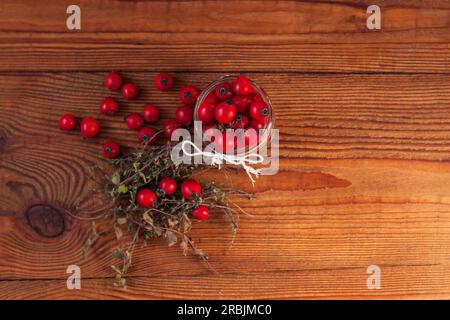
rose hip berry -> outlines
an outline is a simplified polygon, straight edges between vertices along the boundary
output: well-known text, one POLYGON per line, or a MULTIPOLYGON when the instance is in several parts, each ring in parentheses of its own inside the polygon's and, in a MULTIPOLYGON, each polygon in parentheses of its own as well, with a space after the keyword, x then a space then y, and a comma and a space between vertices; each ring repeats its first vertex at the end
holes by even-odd
POLYGON ((225 131, 218 137, 215 136, 214 142, 216 151, 222 153, 233 153, 236 148, 237 144, 237 137, 233 132, 225 131))
POLYGON ((221 124, 227 124, 231 123, 234 119, 236 115, 237 112, 236 107, 232 101, 231 100, 227 100, 225 101, 220 103, 216 106, 215 111, 215 119, 221 124))
POLYGON ((155 106, 151 104, 148 104, 144 105, 143 117, 146 122, 151 124, 156 122, 160 117, 160 109, 155 106))
POLYGON ((106 88, 112 91, 116 91, 120 89, 122 85, 122 78, 118 72, 114 71, 113 71, 109 73, 105 79, 105 84, 106 88))
POLYGON ((195 194, 200 197, 201 191, 201 185, 196 181, 192 179, 187 179, 182 183, 181 188, 181 192, 184 198, 189 200, 192 199, 193 195, 195 194))
POLYGON ((185 85, 187 86, 182 87, 180 91, 179 92, 179 98, 183 103, 187 105, 191 105, 195 103, 199 95, 199 91, 195 87, 190 85, 185 85))
POLYGON ((215 114, 214 116, 215 109, 215 105, 209 102, 205 101, 199 106, 197 114, 198 119, 204 123, 205 124, 211 124, 215 122, 215 114))
POLYGON ((174 131, 182 126, 181 125, 181 124, 175 120, 174 119, 170 119, 165 121, 164 121, 162 125, 162 129, 166 137, 170 139, 173 132, 174 131))
POLYGON ((216 95, 221 101, 229 99, 233 96, 233 94, 230 83, 226 82, 224 82, 216 86, 215 93, 216 95))
POLYGON ((136 131, 140 129, 144 124, 144 120, 142 116, 140 114, 136 113, 131 113, 125 117, 125 122, 127 126, 130 130, 134 130, 136 131))
POLYGON ((269 109, 265 102, 257 101, 256 101, 251 104, 249 111, 249 114, 251 118, 262 121, 265 121, 269 115, 269 109))
POLYGON ((100 105, 100 113, 103 114, 112 116, 116 114, 118 112, 119 108, 119 106, 116 100, 110 97, 106 97, 102 102, 100 105))
POLYGON ((236 118, 235 119, 235 123, 234 121, 233 128, 235 129, 244 128, 248 127, 249 123, 248 117, 245 115, 241 114, 237 114, 236 118))
POLYGON ((191 124, 193 120, 194 110, 192 107, 184 105, 177 108, 176 113, 176 120, 180 123, 186 126, 187 126, 191 124))
POLYGON ((66 131, 70 131, 74 129, 76 127, 77 123, 75 116, 74 116, 71 114, 65 114, 60 118, 59 123, 59 128, 62 130, 66 131))
POLYGON ((82 121, 80 125, 80 129, 81 135, 85 138, 92 138, 96 136, 99 132, 100 130, 100 126, 99 122, 95 119, 91 117, 87 117, 82 120, 82 121))
POLYGON ((205 98, 203 102, 207 102, 212 104, 215 105, 219 102, 219 100, 215 94, 214 92, 210 92, 205 98))
POLYGON ((265 121, 258 120, 254 119, 250 119, 249 124, 250 127, 256 130, 263 129, 264 129, 266 125, 265 121))
POLYGON ((173 87, 174 81, 173 77, 168 73, 161 73, 157 75, 155 79, 155 84, 156 88, 160 91, 165 91, 170 89, 173 87))
POLYGON ((259 142, 259 138, 258 131, 252 128, 246 128, 244 132, 244 140, 245 146, 253 147, 256 146, 259 142))
POLYGON ((199 220, 204 220, 208 218, 209 214, 209 212, 208 207, 207 207, 203 205, 199 205, 198 207, 193 209, 193 213, 194 217, 195 217, 199 220))
POLYGON ((252 84, 248 77, 244 75, 240 75, 233 81, 232 86, 232 88, 233 92, 237 95, 248 95, 254 92, 252 84))
POLYGON ((234 96, 232 99, 237 108, 237 112, 245 114, 246 113, 247 113, 253 100, 252 96, 234 96))
POLYGON ((159 186, 159 189, 166 195, 171 195, 175 193, 177 189, 177 183, 175 179, 171 177, 166 177, 162 179, 161 179, 158 186, 159 186))
POLYGON ((156 133, 154 129, 147 127, 143 127, 139 130, 138 135, 138 141, 145 144, 150 144, 154 141, 156 137, 156 133))
POLYGON ((144 188, 139 191, 136 196, 137 201, 138 205, 145 208, 149 208, 153 206, 157 199, 157 197, 156 193, 152 190, 148 188, 144 188))
POLYGON ((132 100, 136 98, 139 94, 139 88, 134 84, 130 83, 126 83, 122 88, 122 92, 125 100, 132 100))
POLYGON ((120 153, 120 145, 116 142, 111 140, 102 145, 102 149, 101 151, 103 156, 109 159, 113 159, 117 157, 120 153))
POLYGON ((251 96, 253 101, 257 101, 264 102, 264 99, 260 96, 262 95, 255 93, 257 94, 252 94, 251 96))

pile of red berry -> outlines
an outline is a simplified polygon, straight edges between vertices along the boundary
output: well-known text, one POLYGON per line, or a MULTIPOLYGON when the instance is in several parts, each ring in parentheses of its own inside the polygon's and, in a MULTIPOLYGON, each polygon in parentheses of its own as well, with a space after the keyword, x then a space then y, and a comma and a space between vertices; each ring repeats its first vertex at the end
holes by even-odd
POLYGON ((223 152, 234 152, 238 146, 253 147, 259 143, 259 130, 267 127, 270 117, 270 107, 265 101, 261 95, 256 91, 248 77, 244 75, 239 75, 235 79, 230 81, 224 80, 219 83, 208 92, 197 109, 197 119, 203 121, 203 130, 210 141, 215 143, 216 150, 223 152), (225 129, 243 129, 243 134, 236 136, 225 129), (221 136, 212 135, 211 129, 217 129, 221 131, 221 136))
MULTIPOLYGON (((137 141, 146 144, 153 143, 158 133, 163 132, 169 139, 174 130, 183 126, 189 126, 193 123, 194 105, 199 95, 198 91, 194 86, 186 85, 179 92, 179 98, 184 105, 178 108, 175 113, 176 119, 171 119, 164 121, 160 130, 150 127, 160 119, 160 109, 152 104, 145 104, 142 113, 131 113, 126 116, 124 121, 129 130, 137 131, 137 141)), ((176 179, 169 177, 165 177, 159 181, 157 192, 148 187, 142 188, 137 192, 136 199, 137 204, 144 208, 149 208, 154 206, 158 198, 157 193, 164 197, 174 195, 178 188, 176 179)), ((133 100, 139 96, 139 87, 132 83, 123 83, 122 75, 115 71, 111 71, 105 79, 105 87, 113 92, 121 89, 124 100, 133 100)), ((100 131, 100 122, 92 117, 84 117, 81 122, 79 128, 83 138, 89 139, 98 135, 100 131)), ((180 191, 182 196, 185 200, 190 200, 201 195, 201 185, 193 179, 187 179, 182 182, 180 191)), ((115 116, 119 111, 119 103, 113 97, 106 97, 100 104, 99 114, 110 116, 115 116)), ((110 139, 102 145, 101 152, 103 156, 109 159, 117 158, 120 154, 120 144, 110 139)), ((174 82, 173 77, 167 73, 162 73, 157 75, 154 83, 156 88, 161 91, 172 89, 174 82)), ((78 122, 75 116, 71 114, 65 114, 60 118, 59 125, 60 129, 66 131, 74 130, 77 126, 78 122)), ((203 220, 208 217, 208 206, 198 205, 192 212, 196 218, 203 220)))

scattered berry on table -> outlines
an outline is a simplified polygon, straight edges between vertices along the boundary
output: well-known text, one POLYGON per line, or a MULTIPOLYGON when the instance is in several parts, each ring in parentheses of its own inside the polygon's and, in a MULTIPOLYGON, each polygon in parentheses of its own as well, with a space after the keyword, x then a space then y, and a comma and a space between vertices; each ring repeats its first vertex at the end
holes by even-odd
POLYGON ((155 79, 155 85, 157 89, 161 91, 165 91, 170 89, 173 87, 174 81, 173 77, 168 73, 161 73, 157 75, 155 79))
POLYGON ((59 127, 61 130, 68 131, 74 130, 77 124, 77 121, 74 115, 70 114, 67 113, 67 114, 62 115, 59 121, 59 127))
POLYGON ((144 119, 143 118, 140 114, 136 113, 131 113, 125 117, 125 122, 127 126, 130 130, 134 130, 136 131, 143 127, 144 123, 144 119))
POLYGON ((184 105, 179 107, 178 107, 175 114, 176 118, 177 121, 182 124, 186 126, 188 126, 193 122, 194 108, 189 106, 184 105))
POLYGON ((116 100, 110 97, 107 97, 101 102, 100 107, 100 113, 103 114, 112 116, 116 114, 119 110, 119 106, 116 100))
POLYGON ((159 120, 160 116, 160 112, 159 108, 151 104, 147 104, 145 105, 144 106, 143 117, 146 122, 151 124, 154 123, 159 120))
POLYGON ((125 100, 132 100, 136 98, 139 94, 140 91, 138 87, 134 84, 130 83, 126 83, 122 88, 122 92, 125 100))
POLYGON ((195 103, 199 95, 199 92, 196 87, 189 85, 185 85, 187 86, 182 87, 180 91, 179 92, 179 97, 180 101, 187 105, 191 105, 195 103))
POLYGON ((80 128, 81 135, 85 138, 92 138, 96 136, 99 132, 100 130, 100 126, 99 121, 91 117, 86 117, 81 121, 80 128))
POLYGON ((117 157, 120 153, 120 145, 116 142, 111 140, 102 145, 102 152, 103 156, 109 159, 113 159, 117 157))
POLYGON ((138 135, 138 141, 145 144, 150 144, 154 141, 156 137, 156 133, 154 129, 147 127, 143 127, 139 130, 138 135))
POLYGON ((208 207, 203 205, 199 205, 199 206, 193 209, 193 213, 194 217, 195 217, 199 220, 203 220, 207 219, 209 215, 209 211, 208 207))
POLYGON ((182 126, 181 125, 178 121, 177 121, 173 119, 169 119, 165 121, 164 121, 162 125, 162 129, 166 137, 170 139, 173 132, 174 131, 182 126))
POLYGON ((120 89, 122 85, 122 79, 121 75, 117 72, 116 71, 112 71, 106 76, 105 80, 105 84, 106 88, 112 91, 116 91, 120 89))

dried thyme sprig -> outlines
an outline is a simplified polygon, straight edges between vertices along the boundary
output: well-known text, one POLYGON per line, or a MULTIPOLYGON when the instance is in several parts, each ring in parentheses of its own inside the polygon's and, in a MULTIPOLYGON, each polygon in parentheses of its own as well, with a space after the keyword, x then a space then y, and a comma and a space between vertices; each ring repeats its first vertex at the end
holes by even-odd
POLYGON ((145 244, 149 239, 165 237, 170 247, 178 242, 185 255, 190 251, 206 263, 210 269, 214 271, 208 260, 208 256, 202 251, 196 247, 189 234, 192 225, 191 220, 193 209, 201 204, 225 213, 232 228, 233 242, 236 234, 238 212, 243 210, 234 203, 232 207, 228 201, 228 196, 233 195, 244 196, 250 198, 251 196, 243 191, 222 187, 213 183, 202 181, 202 194, 190 200, 183 199, 179 190, 173 195, 167 196, 157 189, 158 183, 161 178, 169 176, 180 182, 185 179, 190 178, 195 171, 201 169, 202 166, 186 164, 175 165, 170 158, 171 145, 162 146, 147 146, 141 151, 129 154, 124 157, 110 161, 113 171, 105 186, 106 194, 113 205, 111 212, 112 220, 117 240, 121 240, 126 226, 126 231, 131 237, 131 241, 113 252, 113 256, 121 260, 121 266, 111 266, 116 273, 117 285, 124 286, 126 282, 124 277, 130 267, 133 250, 136 243, 140 241, 145 244), (150 209, 139 207, 136 203, 135 198, 138 190, 145 186, 157 191, 158 199, 155 205, 150 209))

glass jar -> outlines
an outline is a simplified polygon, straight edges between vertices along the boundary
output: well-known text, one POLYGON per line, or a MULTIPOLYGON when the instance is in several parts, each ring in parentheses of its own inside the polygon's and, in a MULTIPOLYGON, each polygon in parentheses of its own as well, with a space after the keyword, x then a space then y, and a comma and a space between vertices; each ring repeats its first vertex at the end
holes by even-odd
MULTIPOLYGON (((259 130, 259 139, 257 144, 249 148, 241 148, 236 151, 235 155, 240 157, 255 153, 257 153, 260 148, 269 143, 272 129, 274 124, 273 117, 272 104, 270 99, 266 93, 257 83, 250 79, 253 88, 256 94, 259 94, 268 107, 269 111, 268 119, 264 128, 259 130)), ((198 111, 199 107, 210 93, 215 91, 215 89, 218 85, 222 83, 227 82, 231 84, 236 79, 238 75, 224 75, 211 83, 203 90, 198 99, 195 105, 194 116, 194 121, 200 121, 198 118, 198 111)), ((203 135, 202 128, 197 126, 195 129, 196 130, 195 134, 203 135)))

